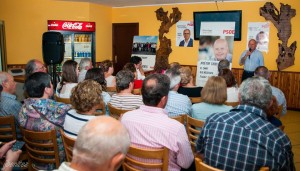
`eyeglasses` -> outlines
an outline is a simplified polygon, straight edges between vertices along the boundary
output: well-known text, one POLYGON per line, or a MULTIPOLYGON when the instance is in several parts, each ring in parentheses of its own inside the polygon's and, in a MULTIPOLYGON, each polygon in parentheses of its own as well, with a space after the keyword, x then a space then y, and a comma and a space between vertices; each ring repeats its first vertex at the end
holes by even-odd
POLYGON ((186 34, 191 34, 189 33, 183 33, 186 34))

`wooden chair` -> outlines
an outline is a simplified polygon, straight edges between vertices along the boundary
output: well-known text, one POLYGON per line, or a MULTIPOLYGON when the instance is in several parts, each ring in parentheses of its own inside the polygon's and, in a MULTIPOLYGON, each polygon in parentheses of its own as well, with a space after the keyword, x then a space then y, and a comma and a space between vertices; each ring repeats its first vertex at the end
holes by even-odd
POLYGON ((0 117, 0 141, 4 142, 8 142, 17 139, 15 123, 15 120, 13 115, 10 116, 0 117))
POLYGON ((187 116, 186 124, 186 128, 188 135, 189 140, 191 144, 192 151, 193 151, 195 155, 196 153, 196 146, 195 142, 198 138, 201 131, 198 129, 202 129, 202 128, 204 125, 204 121, 198 120, 189 116, 187 116))
POLYGON ((110 116, 115 117, 113 118, 119 119, 121 115, 129 111, 132 111, 130 110, 126 110, 117 108, 113 106, 109 103, 106 105, 108 105, 109 113, 110 111, 110 116))
POLYGON ((138 89, 134 89, 132 90, 132 94, 137 95, 141 95, 141 89, 140 88, 138 89))
POLYGON ((66 160, 67 162, 71 162, 72 158, 72 152, 76 139, 71 138, 66 135, 63 130, 64 129, 60 129, 60 131, 62 139, 64 145, 64 149, 66 154, 66 160))
POLYGON ((239 102, 225 102, 224 104, 228 106, 230 106, 235 107, 239 105, 239 102))
POLYGON ((71 104, 70 98, 62 98, 58 96, 55 94, 54 97, 55 101, 60 102, 67 104, 71 104))
MULTIPOLYGON (((208 165, 203 162, 202 161, 200 158, 196 157, 195 158, 196 171, 223 171, 219 169, 218 169, 208 165)), ((269 168, 267 167, 261 167, 259 171, 269 171, 269 168)))
POLYGON ((159 149, 143 149, 131 146, 130 146, 127 154, 124 160, 123 165, 123 171, 139 171, 139 169, 137 169, 133 166, 139 167, 144 169, 141 170, 154 169, 159 169, 163 171, 168 171, 169 150, 167 148, 159 149), (148 163, 137 160, 134 158, 131 157, 136 157, 140 159, 156 159, 161 160, 161 162, 155 163, 148 163))
POLYGON ((191 101, 192 104, 198 103, 202 102, 202 98, 200 97, 189 97, 191 101))
POLYGON ((221 171, 221 170, 208 165, 203 162, 202 161, 201 159, 196 157, 195 159, 196 171, 221 171))
POLYGON ((187 115, 185 114, 184 115, 180 115, 173 117, 170 118, 174 119, 183 124, 185 124, 187 115))
POLYGON ((56 168, 58 168, 60 164, 59 157, 59 153, 57 141, 56 131, 54 130, 49 131, 45 132, 39 132, 23 129, 21 129, 23 134, 23 140, 24 140, 26 144, 25 144, 27 151, 29 162, 29 170, 40 170, 34 165, 38 164, 39 165, 54 164, 56 168))

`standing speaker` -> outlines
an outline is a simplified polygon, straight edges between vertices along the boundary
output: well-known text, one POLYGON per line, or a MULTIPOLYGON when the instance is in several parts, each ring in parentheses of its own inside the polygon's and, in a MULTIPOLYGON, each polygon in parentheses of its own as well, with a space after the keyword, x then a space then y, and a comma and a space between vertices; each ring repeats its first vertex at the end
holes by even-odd
POLYGON ((43 57, 44 63, 46 63, 48 65, 55 64, 59 64, 63 61, 64 55, 65 46, 64 45, 64 40, 63 35, 59 32, 46 32, 43 34, 42 43, 43 57))

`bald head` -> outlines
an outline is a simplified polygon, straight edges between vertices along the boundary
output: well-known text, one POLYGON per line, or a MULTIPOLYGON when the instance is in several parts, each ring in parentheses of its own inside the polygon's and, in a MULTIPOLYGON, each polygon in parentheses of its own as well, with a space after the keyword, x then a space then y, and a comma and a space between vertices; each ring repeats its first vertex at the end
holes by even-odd
POLYGON ((100 116, 91 120, 80 130, 74 147, 72 163, 74 163, 77 165, 83 166, 87 169, 84 170, 96 170, 100 165, 103 169, 106 166, 111 166, 109 163, 111 159, 118 155, 122 154, 124 156, 126 155, 128 148, 130 144, 130 140, 129 135, 126 128, 117 120, 111 117, 105 116, 100 116))
POLYGON ((224 39, 217 39, 214 43, 213 48, 214 50, 215 58, 219 61, 223 59, 226 59, 226 57, 229 51, 229 49, 227 41, 224 39))

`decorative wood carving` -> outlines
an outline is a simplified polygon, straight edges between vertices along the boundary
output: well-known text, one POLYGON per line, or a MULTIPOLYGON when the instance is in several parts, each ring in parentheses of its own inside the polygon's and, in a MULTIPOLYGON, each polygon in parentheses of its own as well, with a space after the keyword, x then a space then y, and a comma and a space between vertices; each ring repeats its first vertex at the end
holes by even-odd
POLYGON ((266 20, 270 20, 278 30, 277 37, 283 42, 278 44, 279 50, 279 52, 278 57, 276 61, 278 70, 280 71, 289 67, 290 66, 294 65, 295 55, 294 57, 297 46, 297 42, 295 41, 292 43, 290 47, 288 47, 288 40, 290 37, 292 32, 291 29, 291 18, 295 16, 296 14, 296 10, 291 8, 291 6, 287 4, 282 4, 281 2, 280 11, 270 2, 266 2, 264 6, 260 8, 260 15, 264 17, 266 20))
POLYGON ((154 12, 156 12, 156 14, 157 20, 161 21, 161 25, 159 29, 159 38, 160 44, 159 48, 156 53, 156 60, 154 70, 159 72, 163 69, 169 68, 168 67, 169 64, 168 59, 169 55, 172 51, 171 44, 171 40, 167 38, 164 34, 168 33, 171 26, 178 22, 181 18, 181 13, 178 8, 172 8, 173 12, 171 13, 169 17, 168 16, 168 11, 166 12, 162 9, 164 8, 160 8, 154 12))

